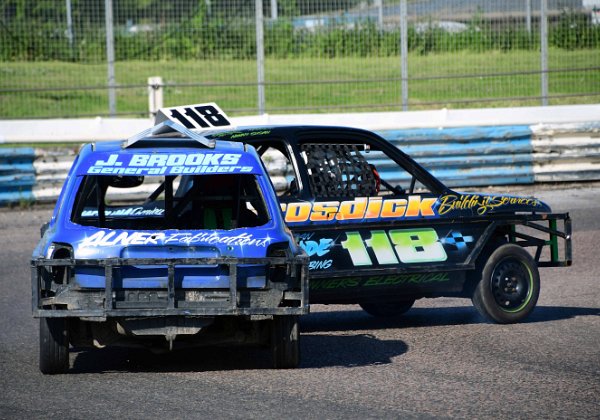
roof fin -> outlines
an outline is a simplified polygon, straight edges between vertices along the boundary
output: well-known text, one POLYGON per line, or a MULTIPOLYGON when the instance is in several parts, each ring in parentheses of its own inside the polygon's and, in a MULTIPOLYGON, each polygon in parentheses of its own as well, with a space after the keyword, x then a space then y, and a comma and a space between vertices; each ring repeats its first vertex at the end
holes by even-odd
POLYGON ((221 108, 215 102, 207 103, 180 106, 168 108, 160 108, 157 113, 155 119, 155 125, 167 120, 181 124, 188 129, 198 132, 200 131, 215 130, 233 129, 233 126, 229 118, 221 108))

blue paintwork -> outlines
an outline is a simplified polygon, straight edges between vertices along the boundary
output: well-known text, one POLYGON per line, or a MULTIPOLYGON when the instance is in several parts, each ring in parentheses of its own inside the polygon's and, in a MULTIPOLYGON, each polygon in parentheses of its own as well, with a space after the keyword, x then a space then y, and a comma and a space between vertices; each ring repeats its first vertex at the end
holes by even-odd
MULTIPOLYGON (((64 185, 48 229, 34 251, 33 258, 51 258, 53 244, 67 245, 72 248, 72 257, 76 259, 133 258, 202 258, 221 257, 244 258, 263 258, 267 256, 267 249, 270 244, 286 242, 294 253, 299 252, 289 230, 285 227, 274 191, 254 148, 242 144, 217 141, 215 149, 196 147, 121 149, 121 142, 104 143, 95 149, 92 145, 84 146, 72 167, 64 185), (161 169, 145 160, 149 156, 162 162, 172 156, 170 163, 184 162, 188 157, 196 162, 200 159, 207 158, 207 171, 223 169, 230 173, 256 174, 257 182, 263 195, 270 218, 266 224, 255 228, 242 228, 230 230, 133 230, 100 228, 75 224, 71 220, 71 210, 75 204, 76 195, 86 173, 96 173, 96 168, 113 170, 141 169, 147 177, 150 170, 161 169)), ((229 277, 221 266, 176 266, 175 282, 178 288, 229 288, 229 277)), ((125 267, 115 271, 114 288, 166 288, 166 267, 154 266, 138 267, 125 267)), ((265 266, 238 266, 238 286, 243 287, 265 287, 265 266)), ((100 267, 77 268, 74 282, 86 288, 104 288, 104 269, 100 267)), ((166 165, 165 172, 173 171, 176 165, 166 165)))

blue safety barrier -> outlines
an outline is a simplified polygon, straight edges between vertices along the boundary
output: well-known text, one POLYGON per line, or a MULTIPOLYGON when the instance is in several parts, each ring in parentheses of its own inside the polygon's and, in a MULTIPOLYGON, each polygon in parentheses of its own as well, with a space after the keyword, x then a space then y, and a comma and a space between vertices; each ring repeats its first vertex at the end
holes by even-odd
POLYGON ((33 189, 36 182, 35 170, 33 163, 35 156, 35 151, 31 148, 0 148, 0 205, 4 205, 34 200, 33 189))
POLYGON ((449 187, 463 187, 510 184, 530 184, 534 182, 532 146, 532 132, 529 126, 503 126, 501 127, 474 127, 462 128, 383 130, 377 131, 380 135, 411 156, 449 187))

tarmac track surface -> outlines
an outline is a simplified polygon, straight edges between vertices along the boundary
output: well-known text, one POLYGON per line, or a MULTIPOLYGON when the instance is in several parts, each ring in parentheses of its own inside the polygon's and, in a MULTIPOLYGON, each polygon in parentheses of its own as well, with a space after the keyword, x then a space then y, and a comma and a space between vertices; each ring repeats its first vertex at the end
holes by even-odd
POLYGON ((50 209, 1 210, 0 287, 0 418, 277 418, 465 418, 598 418, 600 414, 600 265, 597 258, 600 248, 600 184, 582 184, 550 189, 514 188, 505 191, 537 196, 552 205, 554 211, 570 211, 574 221, 574 267, 541 270, 542 290, 537 308, 526 322, 514 325, 494 325, 481 320, 469 300, 444 298, 420 300, 405 316, 390 321, 372 318, 355 306, 312 306, 312 313, 302 319, 302 364, 298 370, 271 370, 268 352, 263 349, 233 348, 207 348, 156 355, 139 350, 111 349, 72 351, 68 375, 44 376, 38 372, 38 321, 31 318, 29 256, 39 237, 39 226, 49 218, 50 209))

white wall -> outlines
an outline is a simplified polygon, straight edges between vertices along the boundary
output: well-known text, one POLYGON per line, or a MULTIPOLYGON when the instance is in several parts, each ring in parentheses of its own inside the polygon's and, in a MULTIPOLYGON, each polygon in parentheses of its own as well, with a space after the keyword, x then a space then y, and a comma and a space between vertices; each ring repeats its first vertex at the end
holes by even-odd
MULTIPOLYGON (((588 105, 506 108, 448 110, 371 113, 270 115, 237 117, 231 119, 237 126, 295 124, 318 125, 333 125, 348 126, 374 130, 413 128, 437 128, 483 126, 556 124, 590 122, 600 122, 600 104, 588 105)), ((37 142, 79 142, 126 139, 152 126, 152 121, 148 119, 97 118, 87 119, 10 120, 0 120, 0 142, 8 143, 37 142)))

